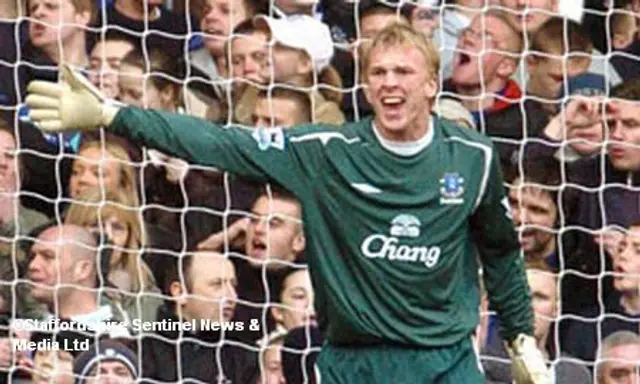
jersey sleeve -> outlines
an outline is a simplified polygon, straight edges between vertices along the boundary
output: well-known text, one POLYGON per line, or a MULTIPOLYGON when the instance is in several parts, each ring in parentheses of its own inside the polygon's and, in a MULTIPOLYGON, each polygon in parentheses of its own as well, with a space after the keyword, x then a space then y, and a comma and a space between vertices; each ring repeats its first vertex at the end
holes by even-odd
POLYGON ((489 169, 485 188, 479 204, 471 219, 471 229, 483 268, 483 276, 490 304, 497 311, 501 326, 500 332, 503 339, 510 342, 521 333, 533 336, 533 313, 530 294, 520 250, 518 239, 514 227, 510 210, 503 186, 503 180, 495 151, 491 150, 489 169))
POLYGON ((119 111, 108 129, 114 133, 128 137, 132 140, 173 155, 194 164, 215 167, 245 177, 258 180, 273 181, 295 193, 308 184, 313 177, 313 160, 308 147, 299 149, 289 144, 288 131, 278 128, 250 130, 238 127, 226 127, 194 117, 129 107, 119 111))

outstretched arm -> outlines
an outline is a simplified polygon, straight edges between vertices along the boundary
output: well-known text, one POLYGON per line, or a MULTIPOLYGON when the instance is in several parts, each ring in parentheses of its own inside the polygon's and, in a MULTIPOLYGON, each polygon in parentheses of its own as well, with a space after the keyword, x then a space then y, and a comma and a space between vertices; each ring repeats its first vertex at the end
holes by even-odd
POLYGON ((217 167, 250 178, 275 181, 295 193, 312 178, 313 160, 306 157, 309 147, 296 150, 295 146, 287 146, 287 135, 280 129, 258 129, 251 131, 237 127, 228 128, 192 117, 129 107, 107 101, 85 78, 64 65, 62 69, 63 83, 36 81, 29 84, 27 102, 31 109, 31 118, 40 129, 47 131, 80 130, 95 130, 102 126, 110 130, 147 146, 166 152, 195 164, 217 167))

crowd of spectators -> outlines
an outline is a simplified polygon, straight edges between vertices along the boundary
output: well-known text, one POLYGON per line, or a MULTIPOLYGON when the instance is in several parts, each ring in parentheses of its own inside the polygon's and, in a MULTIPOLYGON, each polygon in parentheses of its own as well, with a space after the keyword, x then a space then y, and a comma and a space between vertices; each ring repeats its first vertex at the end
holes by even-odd
MULTIPOLYGON (((0 382, 99 382, 104 377, 117 377, 120 381, 268 383, 314 383, 313 362, 323 343, 323 314, 314 312, 314 292, 305 261, 304 211, 296 198, 285 189, 193 164, 102 131, 98 134, 43 134, 31 123, 23 103, 27 84, 34 79, 57 80, 59 63, 71 64, 108 97, 139 108, 196 116, 223 124, 291 129, 308 123, 335 124, 366 118, 372 113, 362 90, 366 85, 360 69, 368 42, 386 26, 399 21, 421 31, 440 51, 440 91, 433 113, 491 137, 499 153, 514 224, 518 228, 536 315, 535 336, 559 383, 618 383, 625 378, 640 380, 640 55, 640 0, 586 0, 579 18, 567 11, 568 0, 417 0, 413 1, 279 0, 5 0, 0 5, 0 285, 0 382), (113 321, 130 325, 134 322, 188 321, 224 323, 234 328, 137 332, 132 326, 100 327, 113 321), (88 342, 95 346, 82 353, 41 351, 31 354, 12 350, 14 340, 88 342), (15 327, 15 319, 38 319, 85 325, 96 332, 26 332, 15 327)), ((510 364, 491 306, 483 299, 482 319, 475 336, 488 383, 511 383, 510 364)))

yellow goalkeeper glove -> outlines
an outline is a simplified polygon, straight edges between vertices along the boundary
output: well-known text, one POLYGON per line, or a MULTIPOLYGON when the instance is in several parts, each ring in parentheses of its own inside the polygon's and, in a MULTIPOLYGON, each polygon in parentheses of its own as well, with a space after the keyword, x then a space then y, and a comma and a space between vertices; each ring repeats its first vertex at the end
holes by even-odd
POLYGON ((537 347, 535 338, 521 333, 512 343, 506 347, 512 361, 512 376, 516 384, 551 384, 551 376, 541 352, 537 347))
POLYGON ((44 131, 86 130, 93 130, 100 126, 106 126, 110 124, 120 107, 112 103, 107 102, 104 96, 85 77, 71 69, 70 65, 61 65, 62 82, 58 83, 43 81, 31 81, 27 88, 28 95, 25 101, 30 109, 30 117, 35 124, 44 131))

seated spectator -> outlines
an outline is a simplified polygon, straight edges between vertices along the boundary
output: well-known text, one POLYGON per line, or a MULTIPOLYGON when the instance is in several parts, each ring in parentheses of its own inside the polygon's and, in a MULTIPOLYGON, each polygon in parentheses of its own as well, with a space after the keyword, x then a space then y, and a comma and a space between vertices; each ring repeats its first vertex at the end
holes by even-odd
POLYGON ((317 327, 299 327, 289 331, 285 337, 281 354, 283 375, 287 384, 317 384, 316 378, 315 363, 324 341, 324 337, 317 327))
POLYGON ((613 13, 610 18, 611 28, 611 44, 613 51, 609 61, 620 75, 623 81, 629 80, 640 76, 638 57, 640 54, 640 41, 638 27, 638 21, 631 9, 631 3, 629 6, 613 13))
MULTIPOLYGON (((262 305, 270 303, 268 297, 275 297, 290 266, 301 260, 306 244, 301 220, 302 210, 299 202, 294 196, 283 190, 273 189, 271 194, 264 193, 255 201, 251 210, 252 218, 239 220, 225 230, 212 235, 199 244, 199 248, 220 251, 227 248, 240 250, 247 258, 235 260, 239 279, 238 296, 242 301, 236 310, 236 320, 248 322, 252 319, 263 319, 262 305), (266 285, 263 279, 266 268, 266 285), (258 302, 262 306, 255 306, 258 302)), ((252 342, 275 329, 275 320, 268 316, 266 324, 260 324, 261 334, 251 333, 239 334, 238 337, 245 341, 252 342)))
POLYGON ((7 238, 15 238, 16 236, 25 235, 38 226, 43 224, 47 221, 47 217, 40 212, 24 207, 20 202, 21 177, 23 177, 24 168, 20 159, 17 147, 14 132, 4 121, 0 120, 0 236, 7 238))
POLYGON ((290 269, 289 273, 285 275, 280 291, 276 293, 280 301, 271 308, 271 314, 275 320, 276 324, 276 332, 285 333, 290 330, 298 327, 317 326, 315 310, 313 308, 313 303, 314 297, 312 284, 308 269, 305 267, 301 268, 298 267, 290 269))
POLYGON ((73 366, 73 373, 77 376, 75 384, 106 384, 110 383, 127 384, 131 384, 136 383, 140 373, 138 366, 139 362, 139 358, 133 350, 116 340, 105 339, 99 341, 77 357, 74 361, 73 366))
POLYGON ((106 191, 113 191, 120 190, 127 195, 134 206, 138 205, 139 200, 136 173, 132 165, 132 159, 125 147, 115 140, 108 140, 103 143, 99 138, 86 137, 80 145, 77 156, 73 162, 71 176, 68 183, 68 194, 71 199, 77 200, 89 189, 100 188, 106 191))
POLYGON ((69 208, 65 216, 65 224, 81 226, 92 232, 101 243, 109 247, 110 255, 109 271, 107 278, 119 291, 123 308, 128 313, 130 318, 151 321, 155 320, 158 308, 162 303, 159 297, 152 296, 153 293, 160 293, 153 275, 145 262, 139 258, 143 244, 143 230, 144 226, 139 217, 139 207, 132 206, 128 196, 120 190, 105 192, 103 198, 103 192, 98 189, 90 189, 80 197, 78 202, 74 202, 69 208))
POLYGON ((265 342, 260 351, 260 374, 255 384, 270 383, 286 383, 283 371, 282 360, 282 351, 285 335, 283 334, 275 334, 265 342))
MULTIPOLYGON (((265 66, 261 77, 270 83, 285 84, 303 88, 311 93, 313 100, 313 123, 340 124, 344 122, 344 116, 339 107, 343 97, 339 90, 342 86, 340 76, 330 64, 334 51, 333 44, 328 27, 310 16, 290 16, 285 19, 276 19, 264 16, 259 16, 254 19, 255 25, 269 34, 269 39, 274 45, 270 51, 272 66, 265 66), (317 86, 318 91, 310 90, 317 86)), ((238 124, 251 125, 251 116, 258 92, 258 88, 249 88, 243 94, 237 104, 235 111, 235 117, 238 124)))
POLYGON ((88 79, 108 98, 117 99, 120 93, 119 82, 119 72, 122 60, 125 56, 135 48, 134 44, 123 34, 114 30, 110 30, 105 34, 104 39, 98 40, 91 51, 89 56, 88 79))
MULTIPOLYGON (((580 21, 580 17, 575 17, 569 14, 580 5, 571 3, 567 9, 561 10, 560 5, 561 0, 534 0, 526 2, 515 0, 499 0, 502 6, 508 9, 507 17, 513 27, 522 34, 527 33, 530 37, 530 41, 537 34, 544 24, 554 17, 562 22, 566 21, 570 24, 574 24, 580 21)), ((587 53, 591 58, 590 64, 586 70, 588 72, 604 76, 614 87, 623 81, 615 69, 608 61, 607 56, 600 52, 591 45, 590 49, 587 53)), ((520 85, 524 85, 527 78, 527 68, 523 64, 514 74, 514 80, 520 85)), ((561 37, 566 36, 563 34, 553 36, 556 40, 561 37)), ((582 14, 584 10, 580 10, 575 14, 582 14)), ((567 51, 562 51, 559 55, 564 55, 567 51)))
POLYGON ((634 383, 640 381, 640 374, 638 362, 640 361, 640 338, 637 333, 625 331, 618 331, 603 339, 598 359, 595 376, 598 384, 634 383))
POLYGON ((93 0, 59 0, 54 4, 46 0, 28 0, 27 5, 27 14, 29 18, 28 35, 28 42, 21 47, 19 67, 17 77, 9 76, 0 80, 0 101, 9 105, 15 105, 21 103, 26 91, 26 86, 30 81, 38 79, 43 80, 56 81, 58 77, 58 64, 63 62, 79 68, 85 68, 88 64, 86 30, 95 17, 97 3, 93 0))
MULTIPOLYGON (((527 269, 527 277, 533 299, 532 305, 535 313, 534 334, 539 350, 543 352, 546 359, 551 364, 554 374, 556 384, 592 384, 591 376, 586 367, 569 360, 570 356, 558 355, 554 335, 554 324, 558 316, 558 276, 552 272, 547 265, 538 261, 531 264, 527 269)), ((486 379, 492 383, 512 383, 513 379, 511 375, 511 362, 501 342, 490 341, 482 352, 485 357, 483 364, 486 379)))
POLYGON ((562 340, 563 349, 569 353, 584 360, 591 362, 595 360, 600 340, 618 331, 628 331, 638 334, 640 322, 640 280, 637 276, 640 272, 640 223, 635 223, 629 227, 628 231, 619 244, 618 249, 609 251, 613 266, 612 278, 613 294, 602 293, 604 306, 598 305, 584 308, 577 313, 578 318, 565 319, 565 332, 562 340))
POLYGON ((163 330, 142 335, 140 354, 144 356, 141 377, 145 380, 154 380, 163 382, 192 381, 216 382, 228 380, 234 383, 251 383, 255 381, 256 369, 255 355, 251 350, 245 347, 233 345, 226 342, 234 331, 216 329, 205 326, 214 322, 240 324, 249 327, 249 321, 243 323, 234 318, 237 296, 236 291, 237 279, 233 263, 221 254, 209 252, 198 252, 183 256, 173 264, 166 280, 165 290, 169 293, 170 299, 165 306, 160 308, 157 315, 157 321, 168 320, 172 322, 194 322, 199 329, 187 332, 176 330, 163 330))
MULTIPOLYGON (((96 287, 104 288, 100 274, 108 272, 108 264, 101 260, 98 266, 97 243, 93 236, 84 228, 73 225, 49 225, 33 234, 36 239, 30 246, 27 273, 31 289, 31 296, 38 302, 46 306, 49 313, 46 319, 60 319, 81 323, 100 332, 102 323, 109 320, 128 321, 127 317, 118 302, 111 296, 103 294, 99 296, 96 287)), ((115 327, 108 330, 110 334, 126 334, 126 329, 115 327)))
POLYGON ((504 109, 515 103, 519 102, 521 95, 519 87, 510 78, 517 68, 520 53, 522 49, 522 41, 517 33, 506 20, 504 15, 497 11, 490 11, 474 18, 471 24, 463 33, 458 41, 456 54, 454 58, 452 77, 443 84, 443 91, 454 94, 466 108, 472 112, 477 126, 484 132, 485 130, 481 123, 486 116, 504 109), (492 50, 484 52, 488 48, 492 50))
POLYGON ((165 0, 149 0, 145 1, 133 0, 114 0, 112 4, 108 4, 104 15, 107 28, 114 28, 127 34, 136 47, 145 44, 145 50, 162 49, 169 55, 173 57, 186 57, 185 45, 191 45, 189 41, 193 28, 197 23, 187 14, 176 14, 165 7, 165 0))
POLYGON ((508 197, 514 223, 520 233, 519 239, 526 260, 543 262, 557 272, 561 266, 559 258, 559 236, 556 232, 560 223, 560 211, 558 205, 558 191, 561 186, 561 180, 556 168, 539 164, 535 166, 527 166, 523 175, 518 176, 512 182, 508 197))
POLYGON ((268 90, 263 90, 259 92, 252 118, 253 125, 257 127, 292 127, 311 122, 312 108, 311 101, 308 94, 302 91, 281 87, 275 87, 268 90))

